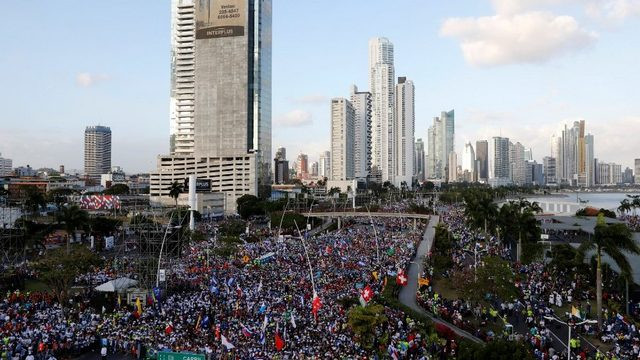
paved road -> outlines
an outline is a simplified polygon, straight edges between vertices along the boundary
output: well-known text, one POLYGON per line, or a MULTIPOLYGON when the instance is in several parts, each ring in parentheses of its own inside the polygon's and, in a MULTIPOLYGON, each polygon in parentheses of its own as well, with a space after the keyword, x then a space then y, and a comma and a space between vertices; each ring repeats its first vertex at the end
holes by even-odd
POLYGON ((399 295, 400 302, 414 310, 430 318, 435 323, 439 323, 445 325, 451 329, 457 334, 470 340, 479 343, 483 343, 480 339, 468 332, 458 328, 446 321, 434 317, 418 305, 416 299, 417 286, 418 278, 422 271, 422 264, 425 256, 430 250, 433 244, 435 233, 435 227, 439 222, 439 216, 431 216, 431 217, 423 238, 419 246, 415 257, 411 264, 408 273, 408 282, 407 286, 403 287, 399 295))
POLYGON ((316 212, 306 213, 300 214, 306 217, 369 217, 396 218, 400 217, 401 218, 424 219, 429 219, 430 215, 419 214, 411 213, 395 213, 373 212, 352 212, 346 211, 344 212, 316 212))

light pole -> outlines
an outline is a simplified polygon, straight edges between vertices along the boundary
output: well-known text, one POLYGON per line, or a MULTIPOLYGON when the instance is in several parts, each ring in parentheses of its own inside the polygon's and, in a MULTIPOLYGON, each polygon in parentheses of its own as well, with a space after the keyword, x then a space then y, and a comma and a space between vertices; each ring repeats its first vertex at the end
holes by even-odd
POLYGON ((568 352, 567 356, 567 360, 571 360, 571 348, 570 344, 571 338, 571 332, 572 326, 579 326, 587 323, 592 324, 598 323, 597 322, 596 320, 585 320, 581 322, 577 323, 569 321, 568 322, 564 322, 559 319, 555 317, 548 316, 544 316, 544 318, 551 321, 555 321, 568 327, 568 337, 567 348, 568 352))

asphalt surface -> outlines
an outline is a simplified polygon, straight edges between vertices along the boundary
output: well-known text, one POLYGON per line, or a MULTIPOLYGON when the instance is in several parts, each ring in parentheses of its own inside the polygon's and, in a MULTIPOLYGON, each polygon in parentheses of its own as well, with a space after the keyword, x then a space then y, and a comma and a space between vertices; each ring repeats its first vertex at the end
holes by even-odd
POLYGON ((439 323, 448 327, 458 335, 478 343, 483 343, 480 339, 468 332, 458 328, 451 323, 435 317, 430 313, 426 311, 417 304, 416 297, 418 282, 418 278, 422 271, 422 266, 425 256, 430 250, 433 244, 435 233, 435 227, 439 222, 439 216, 431 216, 430 220, 422 240, 419 246, 414 259, 412 262, 408 272, 408 284, 401 289, 399 296, 399 301, 403 304, 420 313, 430 318, 435 323, 439 323))

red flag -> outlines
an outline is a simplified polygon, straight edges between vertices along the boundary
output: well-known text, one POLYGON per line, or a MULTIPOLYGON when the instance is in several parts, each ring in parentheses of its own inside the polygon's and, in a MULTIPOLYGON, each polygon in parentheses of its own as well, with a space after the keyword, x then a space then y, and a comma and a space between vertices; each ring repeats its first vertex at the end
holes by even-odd
POLYGON ((367 303, 371 300, 373 296, 373 292, 369 285, 365 286, 360 292, 360 296, 361 296, 365 303, 367 303))
POLYGON ((399 270, 397 275, 396 282, 398 285, 402 286, 406 286, 408 282, 408 279, 404 271, 405 270, 399 270))
POLYGON ((170 334, 173 332, 173 327, 171 323, 170 323, 166 326, 165 330, 165 334, 169 335, 170 334))
POLYGON ((215 332, 215 337, 217 340, 220 339, 220 334, 221 336, 220 329, 220 325, 218 325, 220 324, 216 325, 215 332))
POLYGON ((278 333, 277 331, 275 334, 275 346, 278 351, 282 351, 285 345, 285 343, 278 333))
POLYGON ((322 307, 322 303, 321 300, 317 294, 317 293, 314 292, 314 294, 312 302, 312 312, 317 319, 317 314, 321 307, 322 307))

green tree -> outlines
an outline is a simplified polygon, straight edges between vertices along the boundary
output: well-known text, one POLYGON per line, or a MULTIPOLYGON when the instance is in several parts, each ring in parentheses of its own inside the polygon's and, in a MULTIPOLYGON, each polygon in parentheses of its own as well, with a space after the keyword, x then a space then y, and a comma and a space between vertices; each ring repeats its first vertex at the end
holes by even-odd
POLYGON ((49 251, 36 263, 35 267, 38 271, 39 275, 39 279, 49 286, 60 303, 64 305, 69 297, 69 291, 75 279, 78 275, 86 272, 93 267, 101 265, 101 259, 94 253, 84 246, 79 245, 73 247, 71 251, 60 248, 49 251))
POLYGON ((616 209, 622 214, 624 214, 629 213, 632 207, 632 202, 628 199, 623 199, 620 204, 620 206, 616 209))
POLYGON ((265 214, 260 200, 255 196, 246 194, 237 199, 237 206, 238 214, 245 220, 253 216, 265 214))
POLYGON ((47 192, 46 197, 47 202, 55 203, 60 208, 64 203, 68 202, 68 197, 77 193, 75 190, 67 188, 57 188, 59 189, 54 189, 47 192))
POLYGON ((384 307, 381 305, 372 303, 364 307, 360 306, 353 307, 348 313, 348 323, 353 332, 357 335, 363 348, 370 350, 373 348, 377 328, 387 322, 388 320, 384 312, 384 307))
POLYGON ((176 210, 178 207, 178 199, 180 195, 183 191, 185 186, 177 181, 174 181, 168 190, 169 190, 169 196, 174 199, 176 210))
POLYGON ((125 195, 129 194, 130 190, 130 188, 125 184, 116 184, 103 191, 103 194, 108 195, 125 195))
POLYGON ((24 205, 29 212, 34 216, 38 214, 40 210, 46 206, 46 199, 44 195, 37 187, 33 186, 26 187, 26 197, 24 203, 24 205))
POLYGON ((527 241, 532 240, 536 241, 540 238, 541 230, 535 215, 542 210, 536 201, 532 203, 524 199, 517 201, 510 201, 502 205, 498 218, 498 225, 504 235, 517 235, 517 252, 516 261, 520 262, 522 253, 522 240, 527 241))
POLYGON ((521 342, 503 340, 499 339, 485 344, 477 344, 467 340, 463 340, 459 345, 457 360, 533 360, 535 359, 529 350, 529 347, 525 344, 521 342))
POLYGON ((598 326, 601 327, 602 323, 602 255, 605 254, 609 256, 621 270, 622 273, 631 273, 631 266, 624 252, 632 254, 640 254, 640 248, 633 239, 631 232, 625 224, 618 223, 607 225, 604 219, 604 215, 600 214, 597 221, 594 236, 588 240, 583 242, 578 251, 578 260, 583 261, 587 252, 594 250, 596 259, 596 289, 597 311, 598 326))
POLYGON ((491 256, 484 259, 482 266, 479 266, 477 270, 477 287, 485 293, 490 293, 503 300, 511 301, 517 297, 518 291, 514 284, 515 282, 515 276, 508 262, 496 256, 491 256))
POLYGON ((60 223, 64 223, 64 227, 68 234, 67 239, 67 254, 70 250, 70 245, 71 237, 74 236, 76 230, 86 228, 89 223, 89 216, 87 212, 81 209, 76 205, 72 205, 70 206, 62 208, 57 215, 57 218, 60 223))

